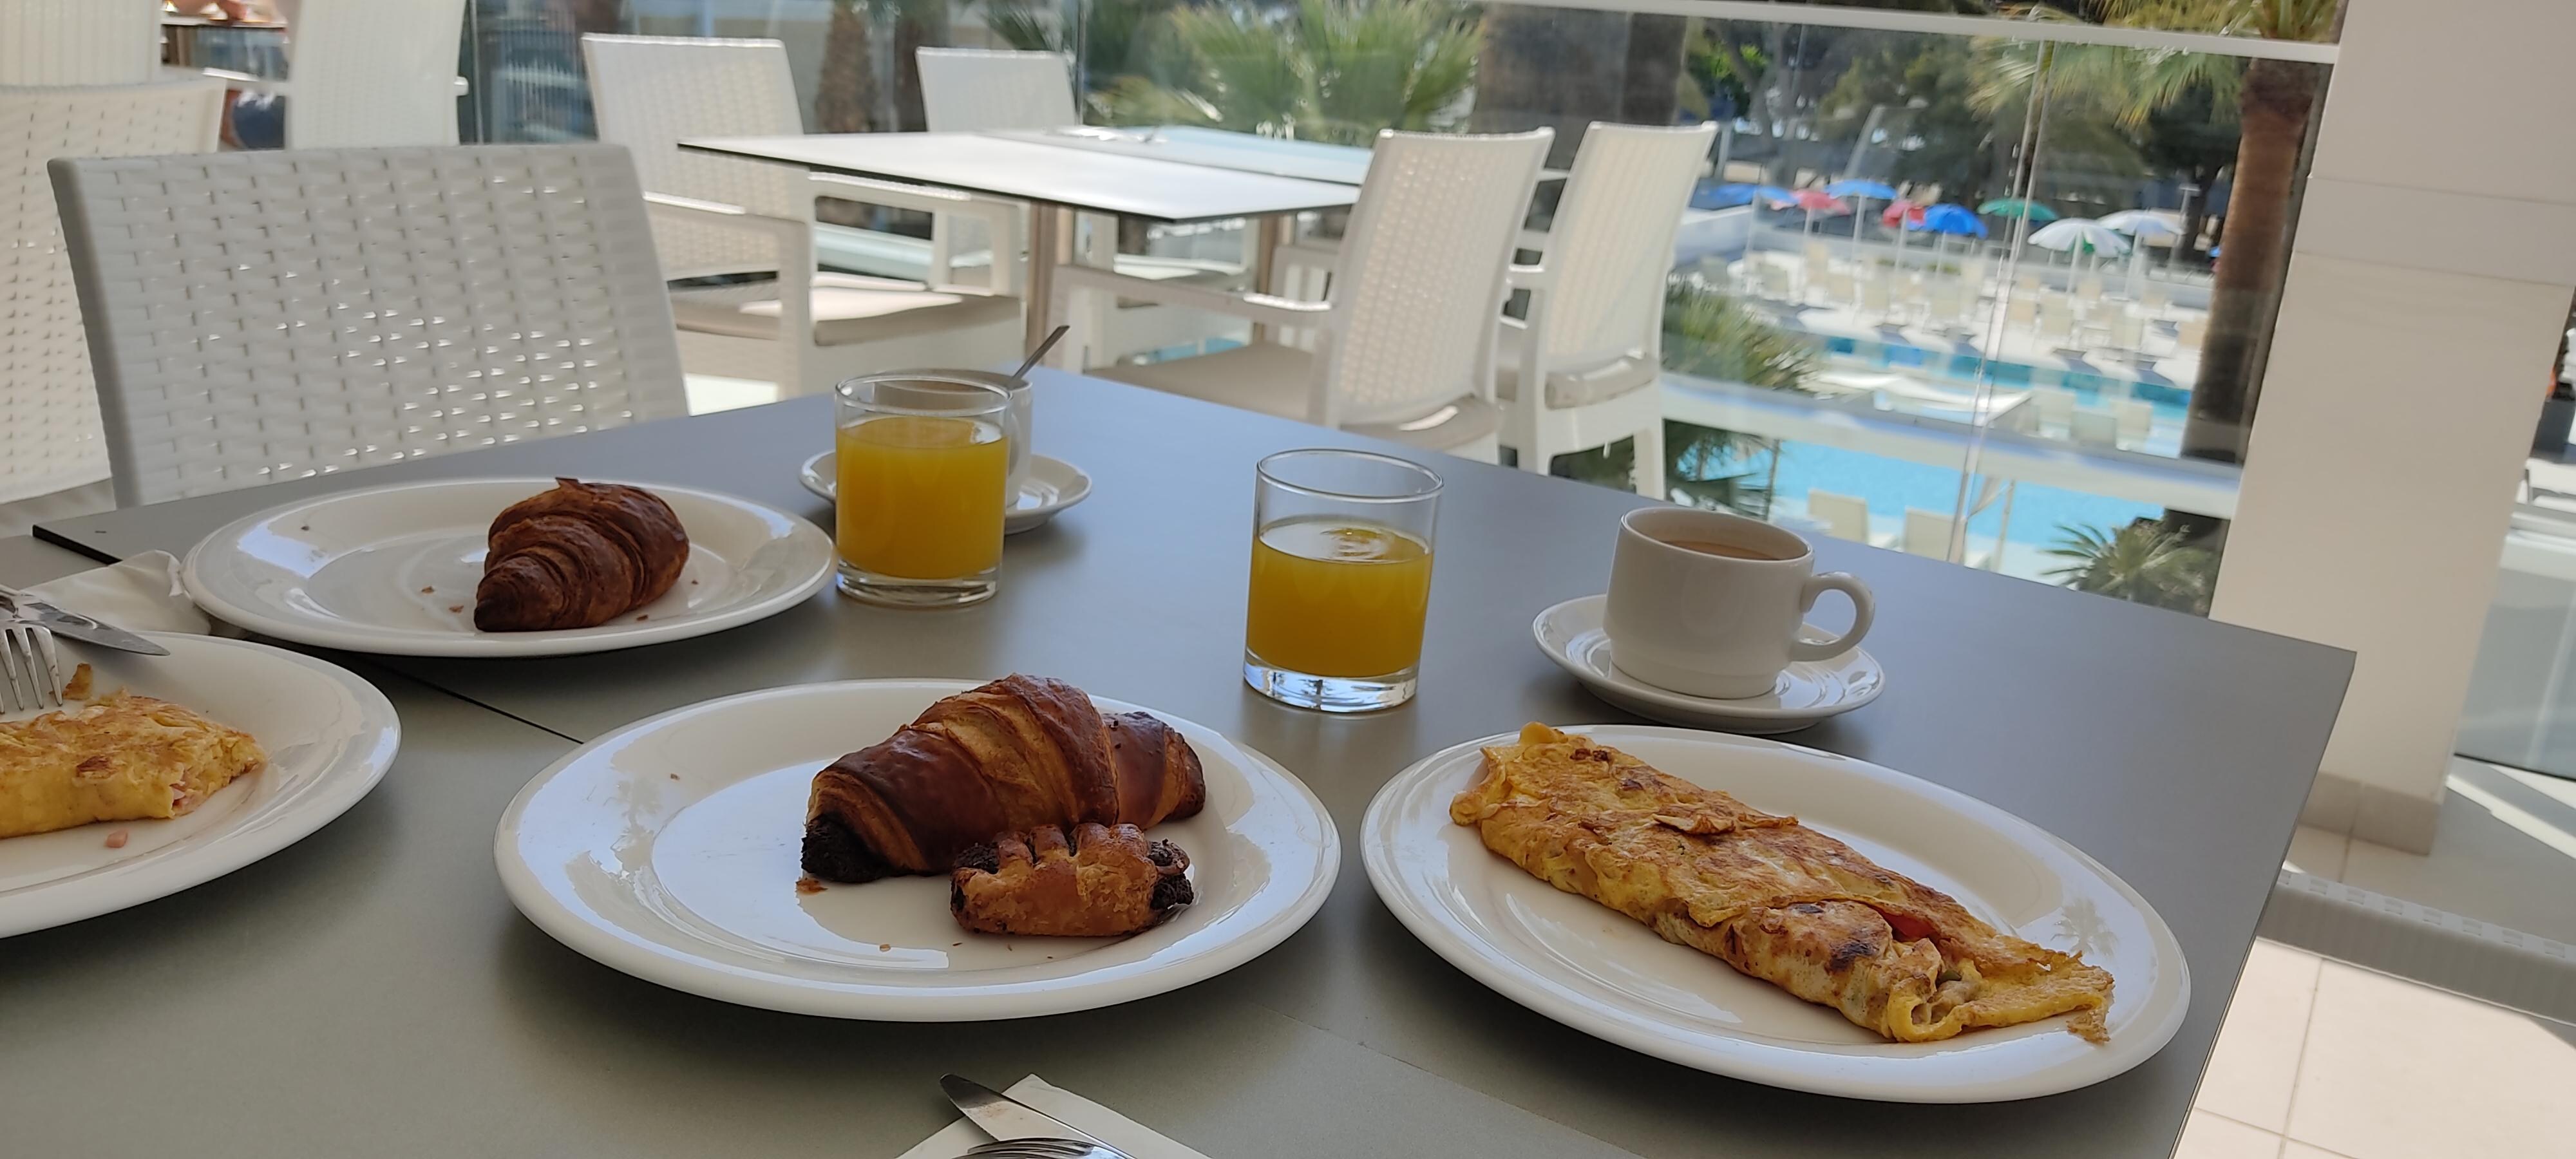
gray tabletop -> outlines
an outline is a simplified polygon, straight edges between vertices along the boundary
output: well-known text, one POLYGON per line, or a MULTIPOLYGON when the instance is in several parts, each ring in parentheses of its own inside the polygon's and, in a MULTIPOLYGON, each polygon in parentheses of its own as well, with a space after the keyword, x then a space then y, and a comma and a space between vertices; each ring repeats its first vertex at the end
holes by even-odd
POLYGON ((861 133, 691 139, 680 143, 686 149, 801 166, 812 170, 934 186, 1075 209, 1172 223, 1266 216, 1351 206, 1358 194, 1355 186, 1098 150, 1082 149, 983 133, 861 133))
MULTIPOLYGON (((1331 719, 1271 705, 1237 679, 1253 460, 1292 445, 1368 445, 1363 439, 1070 375, 1039 380, 1036 447, 1093 473, 1095 496, 1046 529, 1012 538, 1000 596, 978 610, 920 613, 870 609, 829 596, 755 627, 625 654, 493 662, 388 661, 390 667, 515 719, 439 741, 482 786, 471 807, 403 815, 384 832, 403 852, 439 859, 442 886, 386 881, 383 855, 364 871, 398 895, 471 887, 490 929, 381 967, 392 993, 423 975, 465 973, 517 1006, 443 991, 435 1001, 404 1001, 442 1058, 483 1050, 581 1091, 579 1114, 550 1104, 456 1125, 452 1130, 548 1130, 613 1120, 622 1100, 602 1070, 651 1075, 649 1087, 723 1092, 717 1115, 750 1098, 735 1067, 797 1076, 793 1043, 851 1040, 861 1051, 995 1050, 978 1067, 1007 1080, 1034 1069, 1077 1087, 1092 1081, 1032 1044, 1014 1052, 1011 1030, 852 1029, 663 994, 559 949, 508 913, 490 869, 490 831, 516 785, 576 741, 650 713, 744 689, 832 678, 932 675, 986 678, 1013 669, 1062 677, 1230 732, 1287 764, 1319 792, 1348 836, 1376 787, 1414 758, 1463 740, 1542 719, 1558 723, 1629 719, 1589 698, 1529 643, 1528 619, 1551 602, 1601 589, 1616 515, 1636 496, 1433 456, 1447 483, 1421 696, 1410 707, 1363 719, 1331 719), (546 1017, 552 1037, 542 1051, 493 1021, 546 1017)), ((2343 652, 1887 552, 1831 541, 1818 545, 1825 564, 1864 576, 1881 606, 1870 644, 1890 672, 1890 690, 1871 707, 1797 736, 1800 742, 1897 767, 2004 806, 2073 842, 2120 873, 2158 908, 2181 941, 2195 976, 2188 1020, 2172 1045, 2132 1073, 2090 1089, 2003 1106, 1857 1104, 1744 1084, 1656 1061, 1564 1029, 1473 984, 1410 938, 1367 889, 1354 845, 1339 888, 1311 927, 1232 975, 1119 1010, 1022 1026, 1021 1042, 1064 1041, 1054 1028, 1118 1027, 1122 1036, 1250 1007, 1283 1019, 1279 1040, 1241 1046, 1221 1073, 1254 1078, 1221 1111, 1182 1109, 1104 1079, 1096 1093, 1192 1142, 1237 1155, 1290 1154, 1281 1138, 1246 1123, 1290 1131, 1293 1140, 1374 1118, 1367 1104, 1298 1103, 1340 1077, 1306 1071, 1342 1047, 1394 1061, 1639 1155, 1844 1153, 1899 1138, 1923 1155, 2028 1154, 2080 1141, 2085 1155, 2167 1155, 2184 1119, 2350 670, 2343 652)), ((829 512, 797 486, 794 465, 829 443, 824 399, 649 425, 226 494, 47 526, 42 533, 110 557, 150 548, 184 551, 197 535, 253 510, 310 493, 402 478, 568 473, 721 489, 817 518, 829 512)), ((89 930, 163 910, 199 922, 184 900, 9 942, 8 971, 40 973, 61 1001, 98 1006, 108 979, 48 966, 58 955, 97 965, 89 930)), ((928 1125, 913 1089, 838 1087, 840 1101, 763 1087, 754 1100, 790 1139, 859 1098, 912 1116, 894 1136, 928 1125)), ((311 898, 313 925, 352 931, 409 919, 311 898)), ((177 972, 186 944, 166 949, 139 931, 116 940, 144 968, 177 972)), ((374 1008, 312 1049, 388 1047, 374 1008)), ((394 1114, 392 1095, 336 1110, 349 1131, 394 1114)), ((1413 1154, 1491 1149, 1480 1133, 1441 1136, 1413 1154)), ((663 1152, 690 1154, 705 1136, 638 1131, 663 1152)), ((1211 1063, 1175 1055, 1172 1065, 1203 1081, 1211 1063)), ((891 1084, 938 1067, 868 1071, 891 1084)), ((299 948, 270 967, 313 969, 299 948)), ((305 1007, 336 1017, 336 989, 305 1007)))

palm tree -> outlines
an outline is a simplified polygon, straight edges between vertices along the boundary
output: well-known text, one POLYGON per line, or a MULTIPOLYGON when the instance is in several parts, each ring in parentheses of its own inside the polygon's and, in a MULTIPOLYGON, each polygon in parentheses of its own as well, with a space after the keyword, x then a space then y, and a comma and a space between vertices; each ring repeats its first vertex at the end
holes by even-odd
POLYGON ((1118 76, 1101 94, 1102 109, 1114 124, 1205 124, 1274 136, 1354 144, 1364 143, 1380 129, 1440 130, 1463 120, 1466 98, 1473 90, 1481 30, 1476 16, 1443 0, 1302 0, 1284 15, 1243 2, 1172 9, 1159 21, 1178 58, 1167 76, 1118 76))
POLYGON ((2070 562, 2045 573, 2067 587, 2203 616, 2208 615, 2216 560, 2214 553, 2188 544, 2182 535, 2146 518, 2109 533, 2094 528, 2060 525, 2061 542, 2048 553, 2070 562))
POLYGON ((1156 39, 1162 15, 1179 5, 1180 0, 1092 0, 1082 6, 1078 21, 1053 18, 1054 5, 1032 6, 1031 0, 984 0, 987 24, 1012 47, 1025 51, 1045 50, 1065 53, 1080 63, 1086 93, 1106 87, 1116 78, 1134 73, 1152 73, 1166 51, 1156 39))
MULTIPOLYGON (((2042 44, 2036 52, 1996 50, 1996 85, 2044 83, 2052 97, 2113 109, 2123 123, 2135 125, 2198 90, 2209 95, 2215 115, 2237 117, 2239 138, 2206 339, 2182 443, 2184 455, 2240 463, 2259 391, 2261 365, 2286 265, 2295 173, 2323 74, 2310 63, 2165 50, 2136 50, 2082 45, 2042 44)), ((2302 41, 2322 40, 2335 31, 2342 0, 2093 0, 2092 8, 2103 24, 2302 41)), ((2023 8, 2010 13, 2030 20, 2073 19, 2052 8, 2023 8)))

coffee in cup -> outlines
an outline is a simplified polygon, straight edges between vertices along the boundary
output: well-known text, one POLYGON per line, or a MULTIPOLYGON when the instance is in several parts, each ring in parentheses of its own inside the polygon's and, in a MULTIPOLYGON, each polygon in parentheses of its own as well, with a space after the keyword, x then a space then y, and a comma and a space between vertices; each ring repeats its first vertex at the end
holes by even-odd
POLYGON ((1780 673, 1793 661, 1830 659, 1857 647, 1872 623, 1874 605, 1868 586, 1847 573, 1813 573, 1813 553, 1804 539, 1784 529, 1730 513, 1679 507, 1651 507, 1629 512, 1620 523, 1604 622, 1615 668, 1644 683, 1688 695, 1724 699, 1760 696, 1773 691, 1780 673), (1835 640, 1818 643, 1799 638, 1805 614, 1827 590, 1843 592, 1854 604, 1853 627, 1835 640))

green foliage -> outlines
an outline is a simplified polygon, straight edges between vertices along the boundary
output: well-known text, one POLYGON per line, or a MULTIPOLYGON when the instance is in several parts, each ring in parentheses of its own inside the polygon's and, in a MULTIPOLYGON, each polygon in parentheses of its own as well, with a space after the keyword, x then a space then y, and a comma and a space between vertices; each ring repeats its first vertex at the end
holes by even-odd
POLYGON ((2067 587, 2197 615, 2208 615, 2218 558, 2206 549, 2188 545, 2182 536, 2152 520, 2142 519, 2108 534, 2097 528, 2059 525, 2063 538, 2048 553, 2069 562, 2045 573, 2067 587))
POLYGON ((1087 89, 1097 92, 1121 76, 1153 72, 1153 64, 1167 55, 1168 46, 1162 36, 1162 17, 1180 5, 1178 0, 1088 0, 1079 11, 1080 46, 1064 33, 1066 20, 1048 16, 1057 10, 1054 4, 1022 0, 984 0, 987 25, 1013 47, 1025 51, 1046 50, 1066 53, 1081 62, 1087 89))
POLYGON ((1871 110, 1883 107, 1889 111, 1882 123, 1892 139, 1920 138, 1919 148, 1893 150, 1887 179, 1894 183, 1938 184, 1944 199, 1977 205, 1991 186, 1993 120, 1972 103, 1975 79, 1968 43, 1951 37, 1891 37, 1870 39, 1819 104, 1825 117, 1817 128, 1822 138, 1848 148, 1869 121, 1871 110))
POLYGON ((1443 0, 1302 0, 1286 13, 1241 2, 1170 9, 1154 25, 1170 47, 1156 72, 1119 75, 1106 84, 1098 99, 1106 119, 1115 124, 1197 124, 1299 139, 1363 145, 1381 129, 1443 130, 1463 119, 1482 42, 1480 17, 1443 0))
POLYGON ((1668 370, 1705 378, 1777 389, 1802 389, 1821 359, 1814 342, 1770 323, 1734 299, 1713 289, 1677 282, 1668 287, 1664 318, 1663 365, 1668 370))

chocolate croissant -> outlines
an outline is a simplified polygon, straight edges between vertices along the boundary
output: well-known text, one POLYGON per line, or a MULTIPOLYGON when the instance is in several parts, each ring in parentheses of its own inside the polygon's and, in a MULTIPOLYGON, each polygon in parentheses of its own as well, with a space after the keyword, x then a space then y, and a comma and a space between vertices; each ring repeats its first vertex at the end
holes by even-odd
POLYGON ((961 852, 1005 834, 1086 823, 1146 826, 1200 812, 1207 795, 1201 761, 1175 729, 1143 712, 1102 716, 1082 690, 1054 679, 1014 675, 939 701, 883 742, 841 758, 815 775, 800 859, 805 872, 824 881, 863 882, 893 875, 947 873, 961 852))
POLYGON ((484 573, 476 589, 475 628, 489 632, 554 630, 596 626, 660 597, 675 584, 690 554, 687 537, 676 514, 660 497, 639 488, 558 478, 556 488, 507 507, 490 526, 484 573))
POLYGON ((1026 836, 1006 835, 962 853, 951 876, 951 909, 960 927, 977 932, 1040 936, 1105 937, 1129 935, 1158 924, 1194 899, 1187 854, 1168 841, 1147 841, 1135 825, 1081 824, 1068 839, 1065 829, 1042 826, 1026 836))

